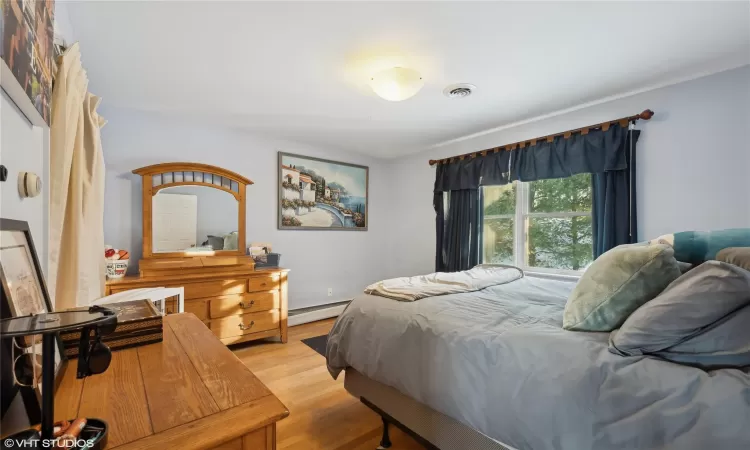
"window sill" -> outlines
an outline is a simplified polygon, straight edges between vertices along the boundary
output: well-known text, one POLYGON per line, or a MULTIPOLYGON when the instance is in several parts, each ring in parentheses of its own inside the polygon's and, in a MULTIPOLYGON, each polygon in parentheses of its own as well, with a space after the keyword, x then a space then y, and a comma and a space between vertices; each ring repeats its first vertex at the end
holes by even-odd
POLYGON ((578 282, 581 276, 581 275, 564 274, 556 273, 544 272, 529 270, 524 270, 524 276, 529 276, 539 278, 543 278, 561 281, 574 282, 578 282))

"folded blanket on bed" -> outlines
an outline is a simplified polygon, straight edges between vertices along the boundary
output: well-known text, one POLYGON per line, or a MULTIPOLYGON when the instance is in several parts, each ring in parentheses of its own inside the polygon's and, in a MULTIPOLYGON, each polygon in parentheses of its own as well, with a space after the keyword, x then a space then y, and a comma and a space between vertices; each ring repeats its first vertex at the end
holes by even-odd
POLYGON ((519 267, 503 265, 478 265, 470 270, 452 273, 446 272, 439 272, 420 276, 395 278, 381 281, 368 286, 365 290, 366 294, 376 295, 402 301, 415 301, 423 298, 448 294, 453 294, 477 291, 488 287, 512 282, 523 277, 523 272, 519 267))

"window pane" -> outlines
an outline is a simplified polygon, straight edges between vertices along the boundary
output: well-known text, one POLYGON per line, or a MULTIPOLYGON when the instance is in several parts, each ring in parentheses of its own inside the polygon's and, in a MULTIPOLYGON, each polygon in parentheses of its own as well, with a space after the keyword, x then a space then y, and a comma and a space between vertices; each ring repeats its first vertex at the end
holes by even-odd
POLYGON ((591 174, 580 174, 574 176, 558 179, 550 179, 534 181, 529 183, 529 208, 531 213, 570 212, 591 212, 592 197, 591 174))
POLYGON ((489 186, 483 187, 483 207, 485 216, 504 215, 511 215, 515 214, 516 198, 516 183, 500 186, 489 186))
POLYGON ((528 244, 527 265, 531 267, 538 267, 555 269, 582 270, 593 260, 592 229, 592 221, 591 216, 578 216, 562 218, 538 217, 530 217, 528 225, 528 244))
POLYGON ((497 218, 493 219, 485 219, 483 226, 482 246, 483 250, 483 263, 490 263, 514 264, 514 219, 510 218, 497 218))

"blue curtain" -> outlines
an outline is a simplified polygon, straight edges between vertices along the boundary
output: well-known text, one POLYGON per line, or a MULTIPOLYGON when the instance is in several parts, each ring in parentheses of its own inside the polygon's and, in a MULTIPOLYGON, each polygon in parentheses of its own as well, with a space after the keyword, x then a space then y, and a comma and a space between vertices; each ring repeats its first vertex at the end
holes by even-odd
POLYGON ((562 136, 555 137, 552 141, 538 141, 534 144, 508 151, 500 148, 484 150, 485 156, 456 158, 452 161, 437 164, 434 193, 466 189, 477 189, 482 185, 504 185, 514 180, 527 181, 556 178, 562 178, 582 173, 596 173, 627 169, 626 140, 629 128, 613 123, 606 131, 600 129, 592 130, 585 135, 577 133, 566 138, 562 136))
POLYGON ((479 236, 481 224, 478 189, 466 189, 434 194, 433 203, 436 213, 436 272, 452 272, 470 269, 479 263, 479 236))
POLYGON ((560 136, 508 151, 503 148, 486 149, 474 157, 453 158, 437 164, 433 203, 436 214, 436 271, 465 270, 478 263, 481 225, 481 209, 479 203, 479 188, 488 185, 504 185, 514 180, 527 181, 566 177, 582 173, 592 173, 594 257, 617 245, 637 241, 635 193, 635 144, 639 132, 629 132, 628 127, 615 123, 605 129, 595 129, 585 134, 575 133, 567 137, 560 136), (446 209, 444 195, 448 200, 446 209))
POLYGON ((625 144, 625 153, 628 163, 626 169, 601 172, 592 174, 593 199, 592 204, 592 225, 594 258, 619 245, 638 242, 637 227, 636 188, 636 153, 635 148, 640 132, 635 130, 629 132, 625 144))
POLYGON ((628 128, 614 123, 605 131, 600 129, 591 131, 585 135, 576 133, 566 138, 562 136, 557 136, 550 142, 542 141, 533 146, 529 146, 522 149, 516 149, 511 152, 511 180, 530 181, 545 179, 563 178, 582 173, 599 173, 609 171, 627 169, 628 165, 626 151, 626 143, 628 128))

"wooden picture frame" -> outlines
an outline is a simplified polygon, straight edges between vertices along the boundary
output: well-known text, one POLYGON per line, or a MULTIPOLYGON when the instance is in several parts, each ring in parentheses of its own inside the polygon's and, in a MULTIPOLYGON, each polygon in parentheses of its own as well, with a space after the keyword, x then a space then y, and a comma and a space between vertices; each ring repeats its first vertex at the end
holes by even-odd
POLYGON ((210 256, 244 256, 246 252, 246 187, 253 184, 252 181, 234 172, 218 167, 206 164, 181 162, 151 165, 131 171, 142 177, 143 259, 163 258, 205 257, 207 254, 185 252, 155 252, 153 246, 153 225, 152 221, 153 207, 153 198, 161 189, 177 186, 204 186, 224 191, 234 196, 238 203, 238 216, 237 220, 238 244, 236 250, 214 250, 210 256), (204 181, 210 177, 210 182, 204 181), (187 174, 191 174, 188 181, 187 174), (174 181, 178 179, 183 181, 174 181))
POLYGON ((369 167, 355 164, 282 152, 278 152, 278 174, 277 225, 279 230, 322 230, 367 231, 369 218, 369 167), (336 187, 329 190, 329 184, 336 187))
MULTIPOLYGON (((0 219, 0 304, 0 319, 54 311, 28 223, 24 221, 0 219)), ((41 379, 36 389, 14 385, 13 376, 14 365, 12 360, 14 340, 8 339, 2 341, 2 383, 2 414, 4 415, 16 394, 20 392, 31 423, 37 423, 41 416, 41 379)), ((59 385, 67 365, 62 341, 58 333, 56 337, 56 345, 55 390, 59 385)), ((28 347, 28 342, 15 339, 21 347, 28 347)), ((41 348, 41 343, 35 344, 41 348)))

